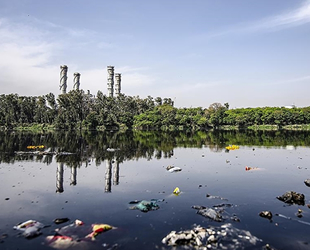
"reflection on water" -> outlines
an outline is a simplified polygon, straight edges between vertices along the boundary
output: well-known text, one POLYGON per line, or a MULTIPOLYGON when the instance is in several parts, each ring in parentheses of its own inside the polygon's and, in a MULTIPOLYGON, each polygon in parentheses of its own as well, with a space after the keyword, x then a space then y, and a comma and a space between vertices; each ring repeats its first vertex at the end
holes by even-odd
POLYGON ((303 182, 305 178, 309 178, 310 132, 290 131, 275 132, 249 131, 240 132, 226 131, 185 133, 135 132, 130 131, 125 133, 89 133, 79 134, 62 132, 37 134, 25 133, 0 133, 0 186, 2 190, 0 197, 1 214, 0 219, 0 235, 5 234, 9 235, 2 245, 9 249, 50 249, 42 243, 41 237, 23 243, 12 229, 13 225, 28 219, 35 219, 52 226, 44 231, 45 236, 57 227, 51 222, 56 218, 70 217, 71 221, 78 219, 85 220, 86 224, 99 223, 106 223, 116 226, 120 230, 112 230, 98 237, 98 244, 91 249, 105 249, 118 243, 118 249, 172 249, 161 244, 161 240, 170 232, 189 229, 194 225, 219 227, 218 222, 211 221, 199 215, 192 209, 193 205, 213 207, 225 201, 209 197, 225 197, 232 206, 224 210, 228 221, 235 213, 241 222, 229 221, 224 222, 233 223, 233 227, 248 231, 279 249, 306 249, 304 242, 309 243, 308 237, 309 225, 301 222, 310 222, 310 216, 307 206, 282 204, 275 197, 291 190, 304 194, 309 204, 310 190, 303 182), (160 209, 146 213, 128 209, 129 201, 147 200, 161 199, 160 209), (273 221, 266 221, 257 215, 266 209, 287 217, 274 216, 273 221), (167 165, 183 168, 181 172, 171 173, 166 170, 167 165), (28 145, 45 145, 44 149, 35 150, 27 149, 28 145), (233 150, 226 150, 227 145, 238 145, 241 149, 233 150), (176 196, 171 193, 176 187, 180 188, 181 194, 176 196), (295 217, 298 209, 302 210, 302 218, 295 217), (246 166, 253 167, 254 171, 246 171, 246 166), (281 239, 284 234, 288 236, 285 240, 281 239))
POLYGON ((155 131, 151 132, 145 131, 129 131, 125 133, 112 132, 90 133, 79 134, 72 132, 61 132, 36 134, 28 133, 19 133, 15 132, 9 133, 0 132, 0 162, 14 163, 16 161, 30 160, 42 162, 48 165, 52 163, 54 158, 58 162, 62 162, 71 167, 79 167, 83 164, 87 165, 89 161, 94 160, 98 166, 104 160, 114 160, 119 163, 128 160, 142 158, 151 159, 154 157, 157 159, 173 157, 175 147, 195 148, 201 148, 206 146, 214 152, 222 152, 229 145, 233 145, 275 147, 286 147, 289 151, 298 146, 310 146, 310 132, 296 131, 225 131, 205 132, 201 131, 195 132, 174 132, 168 133, 155 131), (30 145, 44 145, 45 149, 36 150, 26 149, 30 145), (24 154, 16 154, 16 152, 24 152, 24 154))
MULTIPOLYGON (((113 185, 118 185, 119 183, 119 164, 117 161, 111 160, 107 160, 106 162, 105 183, 105 192, 111 192, 111 188, 112 170, 113 168, 113 185)), ((59 162, 57 166, 56 175, 56 193, 63 193, 64 191, 63 183, 64 181, 64 164, 63 162, 59 162)), ((77 185, 77 167, 70 167, 71 171, 70 182, 71 180, 70 185, 74 185, 73 186, 77 185)))
POLYGON ((77 178, 76 180, 77 176, 77 167, 71 167, 71 181, 70 185, 74 185, 74 187, 77 183, 77 178))
POLYGON ((57 179, 56 186, 56 192, 58 193, 62 193, 64 191, 63 184, 64 167, 64 163, 58 163, 58 165, 56 175, 56 181, 57 179))

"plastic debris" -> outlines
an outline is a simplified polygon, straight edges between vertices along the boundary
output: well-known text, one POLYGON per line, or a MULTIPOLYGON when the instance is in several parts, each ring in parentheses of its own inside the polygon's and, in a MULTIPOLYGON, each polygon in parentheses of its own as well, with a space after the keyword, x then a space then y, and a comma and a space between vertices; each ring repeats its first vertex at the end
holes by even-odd
POLYGON ((276 249, 272 247, 268 244, 267 244, 261 249, 266 250, 276 250, 276 249))
POLYGON ((145 200, 139 201, 132 201, 128 204, 137 204, 129 208, 134 210, 136 209, 139 210, 143 212, 147 212, 159 209, 160 208, 157 202, 161 200, 153 199, 149 201, 145 200))
POLYGON ((107 224, 91 224, 91 231, 89 226, 85 226, 83 222, 79 220, 75 220, 75 222, 71 224, 61 228, 55 230, 55 235, 51 235, 46 237, 46 244, 50 247, 57 249, 92 249, 91 245, 95 238, 99 234, 115 228, 107 224))
POLYGON ((303 215, 302 212, 304 212, 300 209, 299 208, 296 214, 296 216, 300 218, 304 216, 303 215))
POLYGON ((31 145, 26 147, 28 148, 26 149, 42 149, 46 147, 44 145, 40 145, 36 146, 31 145))
POLYGON ((291 204, 304 205, 305 203, 305 198, 304 194, 298 193, 293 191, 289 191, 287 192, 281 196, 275 197, 278 199, 286 203, 291 204))
POLYGON ((306 179, 304 182, 306 186, 310 187, 310 179, 306 179))
POLYGON ((166 170, 172 173, 173 172, 179 172, 183 170, 179 167, 172 166, 168 166, 167 165, 166 170))
POLYGON ((173 192, 174 195, 179 195, 181 192, 179 188, 177 187, 176 187, 173 192))
POLYGON ((248 231, 235 228, 229 223, 227 223, 219 227, 215 227, 209 226, 208 228, 197 226, 190 230, 181 231, 177 232, 172 230, 167 236, 162 239, 162 243, 171 246, 184 246, 195 249, 244 249, 252 247, 256 245, 261 245, 262 240, 254 236, 248 231))
POLYGON ((221 213, 214 210, 214 209, 202 206, 197 206, 195 205, 191 208, 198 210, 197 213, 205 217, 213 220, 218 222, 222 222, 223 220, 221 213))
POLYGON ((212 199, 217 199, 224 200, 228 200, 228 199, 220 197, 221 196, 215 196, 208 194, 206 194, 206 197, 212 199))
POLYGON ((83 222, 79 220, 75 220, 74 223, 72 223, 66 226, 56 229, 55 232, 59 235, 66 236, 70 235, 70 237, 73 237, 74 234, 74 238, 80 238, 84 237, 87 232, 86 232, 84 227, 80 228, 85 224, 83 222))
POLYGON ((54 221, 55 224, 59 224, 67 222, 71 219, 68 218, 56 218, 54 221))
POLYGON ((269 211, 261 211, 259 214, 260 217, 266 218, 270 220, 272 219, 272 213, 269 211))
POLYGON ((50 235, 52 236, 47 236, 45 239, 47 245, 52 248, 57 249, 90 249, 89 246, 90 242, 85 240, 86 239, 80 239, 76 240, 71 237, 67 236, 59 235, 50 235))
POLYGON ((231 207, 235 205, 228 203, 220 203, 222 204, 213 205, 214 208, 220 208, 227 207, 231 207))
POLYGON ((37 236, 41 234, 41 229, 44 228, 44 224, 41 223, 34 220, 29 220, 18 224, 13 227, 14 229, 23 231, 23 236, 25 236, 27 238, 32 238, 37 236))
POLYGON ((239 146, 235 145, 231 145, 226 147, 224 147, 228 150, 234 150, 239 149, 239 146))
POLYGON ((107 224, 92 224, 92 233, 88 234, 85 238, 92 238, 94 240, 97 235, 103 232, 105 232, 112 229, 113 227, 107 224))
POLYGON ((257 170, 260 168, 256 167, 250 167, 246 166, 245 169, 247 171, 253 170, 257 170))

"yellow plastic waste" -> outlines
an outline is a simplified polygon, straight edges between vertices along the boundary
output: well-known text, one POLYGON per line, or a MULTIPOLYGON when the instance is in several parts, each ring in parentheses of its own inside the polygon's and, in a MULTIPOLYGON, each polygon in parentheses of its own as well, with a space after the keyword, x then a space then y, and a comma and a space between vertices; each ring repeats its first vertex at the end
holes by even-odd
POLYGON ((178 195, 179 195, 181 191, 180 190, 178 187, 176 187, 173 192, 173 194, 178 195))
POLYGON ((239 149, 239 146, 235 145, 229 145, 231 146, 227 146, 226 149, 229 150, 234 150, 239 149))
POLYGON ((86 237, 87 238, 92 238, 94 240, 97 235, 103 232, 105 232, 113 228, 113 227, 107 224, 92 224, 92 233, 88 234, 86 237))
POLYGON ((28 148, 26 149, 42 149, 46 147, 43 145, 39 145, 35 146, 31 145, 26 147, 28 148))

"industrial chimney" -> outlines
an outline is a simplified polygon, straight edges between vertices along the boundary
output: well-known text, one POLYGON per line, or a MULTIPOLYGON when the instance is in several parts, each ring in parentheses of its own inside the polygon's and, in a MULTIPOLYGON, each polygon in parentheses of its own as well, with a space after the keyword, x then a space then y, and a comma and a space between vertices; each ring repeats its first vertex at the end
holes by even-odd
POLYGON ((121 91, 121 75, 120 73, 116 73, 115 76, 116 83, 115 84, 115 93, 117 97, 120 93, 121 91))
POLYGON ((107 82, 108 88, 108 95, 109 97, 113 97, 114 80, 114 66, 107 66, 108 77, 107 78, 108 84, 107 82))
POLYGON ((68 67, 65 65, 61 66, 60 67, 61 71, 60 72, 60 89, 62 93, 62 94, 66 94, 67 84, 67 75, 68 67))
POLYGON ((74 73, 74 80, 73 78, 74 84, 73 89, 78 90, 79 90, 80 84, 80 73, 76 73, 78 72, 74 73))

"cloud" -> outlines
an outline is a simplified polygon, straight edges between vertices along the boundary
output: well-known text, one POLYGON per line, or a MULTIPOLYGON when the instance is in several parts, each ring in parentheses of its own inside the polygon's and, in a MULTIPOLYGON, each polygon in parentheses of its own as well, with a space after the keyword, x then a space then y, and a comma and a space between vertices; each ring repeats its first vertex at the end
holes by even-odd
POLYGON ((252 22, 240 23, 231 27, 218 32, 213 33, 208 35, 208 39, 209 38, 217 37, 232 34, 238 34, 260 32, 271 32, 298 26, 310 23, 310 0, 306 0, 302 5, 297 8, 290 11, 287 11, 278 15, 268 17, 252 22))
MULTIPOLYGON (((65 63, 54 59, 59 55, 61 51, 70 49, 72 45, 71 39, 78 36, 87 38, 95 33, 84 30, 77 32, 75 30, 67 28, 45 21, 40 22, 34 18, 28 23, 41 24, 35 26, 28 25, 11 21, 10 19, 0 18, 0 59, 1 93, 5 94, 16 93, 20 95, 43 95, 51 92, 55 94, 60 93, 59 88, 59 74, 60 70, 59 65, 65 63), (55 42, 55 35, 52 31, 56 29, 62 33, 68 33, 65 37, 60 36, 55 42)), ((78 66, 71 64, 69 68, 68 76, 67 91, 71 90, 73 86, 73 73, 77 71, 81 73, 81 88, 97 92, 99 90, 106 91, 106 73, 103 68, 80 71, 78 66)), ((80 39, 80 44, 86 41, 80 39)))
POLYGON ((310 1, 308 0, 307 0, 301 7, 285 13, 264 19, 258 22, 251 27, 257 30, 263 29, 262 30, 268 29, 266 30, 275 30, 293 27, 293 26, 297 26, 305 24, 310 22, 310 1))
POLYGON ((1 92, 6 94, 19 92, 17 93, 21 95, 34 95, 45 94, 53 91, 53 86, 59 74, 54 75, 56 67, 52 65, 48 65, 52 55, 58 45, 47 42, 43 39, 44 35, 44 32, 22 24, 17 24, 9 22, 7 19, 0 19, 0 64, 1 86, 1 92))
POLYGON ((294 83, 305 83, 309 84, 310 80, 310 76, 302 76, 304 77, 300 77, 289 79, 284 80, 276 82, 277 83, 273 83, 276 85, 294 83))

